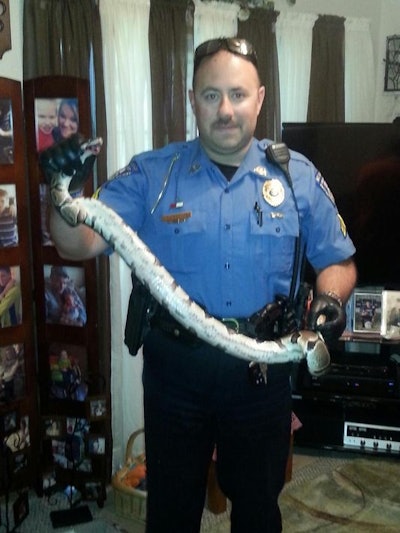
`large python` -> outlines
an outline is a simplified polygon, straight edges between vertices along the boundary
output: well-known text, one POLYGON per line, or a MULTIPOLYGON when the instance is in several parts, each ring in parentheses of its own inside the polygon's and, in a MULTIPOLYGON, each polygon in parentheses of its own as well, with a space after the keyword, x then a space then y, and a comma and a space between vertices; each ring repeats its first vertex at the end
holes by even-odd
MULTIPOLYGON (((97 199, 84 197, 72 198, 69 189, 73 176, 53 171, 50 184, 50 194, 53 204, 67 223, 72 226, 83 223, 99 233, 103 238, 126 263, 140 281, 147 287, 154 298, 163 306, 168 309, 169 313, 185 327, 204 341, 232 355, 250 362, 272 364, 276 363, 297 362, 305 358, 310 373, 317 376, 326 372, 330 365, 330 355, 322 336, 317 332, 302 330, 273 341, 259 341, 237 333, 227 325, 209 315, 190 298, 137 235, 116 213, 97 199)), ((101 139, 94 139, 81 145, 81 159, 82 163, 101 144, 101 139)))

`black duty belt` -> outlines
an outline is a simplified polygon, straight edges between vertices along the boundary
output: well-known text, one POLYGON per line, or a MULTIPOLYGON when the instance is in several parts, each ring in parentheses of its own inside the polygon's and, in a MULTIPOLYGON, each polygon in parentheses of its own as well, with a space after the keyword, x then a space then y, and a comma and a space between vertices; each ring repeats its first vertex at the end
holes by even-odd
MULTIPOLYGON (((157 328, 178 340, 191 344, 195 344, 203 342, 197 335, 186 328, 175 319, 168 311, 161 307, 160 307, 153 316, 150 321, 151 328, 157 328)), ((242 319, 232 318, 217 318, 225 325, 237 333, 245 335, 250 337, 255 338, 255 331, 253 326, 248 319, 242 319)))

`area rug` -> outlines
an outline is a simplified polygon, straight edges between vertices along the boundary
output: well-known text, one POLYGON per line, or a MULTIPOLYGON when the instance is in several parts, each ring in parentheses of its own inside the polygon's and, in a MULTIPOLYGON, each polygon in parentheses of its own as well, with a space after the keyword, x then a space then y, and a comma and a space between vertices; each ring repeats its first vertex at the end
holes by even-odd
POLYGON ((284 523, 284 533, 298 533, 320 531, 327 533, 355 533, 359 532, 372 533, 400 532, 400 463, 398 459, 376 456, 350 460, 315 477, 306 481, 289 483, 281 494, 280 502, 284 523))

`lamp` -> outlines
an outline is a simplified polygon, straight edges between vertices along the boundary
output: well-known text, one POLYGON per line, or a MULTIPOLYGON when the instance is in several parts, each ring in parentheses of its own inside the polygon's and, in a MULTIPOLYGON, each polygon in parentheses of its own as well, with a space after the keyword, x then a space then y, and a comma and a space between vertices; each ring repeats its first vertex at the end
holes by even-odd
POLYGON ((400 91, 400 35, 393 35, 388 37, 386 43, 385 74, 385 80, 384 91, 400 91))

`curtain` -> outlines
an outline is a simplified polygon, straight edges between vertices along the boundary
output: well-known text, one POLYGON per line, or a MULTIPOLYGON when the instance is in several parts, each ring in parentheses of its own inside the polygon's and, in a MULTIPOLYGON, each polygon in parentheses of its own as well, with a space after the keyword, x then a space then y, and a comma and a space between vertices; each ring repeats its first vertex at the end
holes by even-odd
POLYGON ((318 15, 302 13, 281 12, 276 22, 276 33, 279 67, 281 118, 282 122, 306 122, 311 68, 312 33, 313 27, 318 15))
MULTIPOLYGON (((150 5, 148 0, 102 0, 100 6, 103 40, 106 103, 109 138, 107 153, 108 165, 111 173, 125 166, 134 154, 151 149, 152 145, 150 61, 148 34, 150 5)), ((142 354, 135 357, 130 356, 123 340, 125 323, 131 286, 130 270, 114 253, 111 259, 110 288, 111 294, 111 372, 113 451, 113 466, 115 471, 124 461, 125 447, 130 434, 135 430, 143 426, 142 371, 142 354)))
POLYGON ((259 116, 255 136, 262 139, 266 137, 276 140, 280 140, 281 136, 280 104, 279 91, 278 59, 275 32, 275 24, 278 14, 278 12, 261 8, 250 9, 250 14, 248 20, 239 20, 238 27, 238 36, 249 40, 254 45, 257 52, 260 76, 262 82, 266 87, 266 97, 259 116))
POLYGON ((356 19, 348 18, 345 22, 345 116, 346 122, 374 122, 375 81, 374 68, 373 47, 370 29, 370 21, 367 19, 356 19))
MULTIPOLYGON (((234 4, 212 1, 206 3, 199 0, 195 0, 193 38, 193 49, 203 42, 209 39, 223 37, 234 37, 237 33, 237 19, 239 11, 239 6, 234 4)), ((188 109, 187 122, 187 138, 192 139, 196 136, 197 130, 195 118, 190 107, 190 103, 187 102, 188 109)), ((188 64, 188 87, 192 87, 193 65, 193 53, 189 55, 188 64)))
MULTIPOLYGON (((23 26, 23 75, 25 80, 43 76, 50 76, 54 75, 71 76, 90 80, 90 85, 92 101, 92 125, 93 135, 101 135, 106 142, 105 106, 103 82, 103 74, 102 41, 99 8, 97 0, 25 0, 24 5, 23 26)), ((98 178, 101 182, 107 174, 105 163, 106 157, 102 152, 97 162, 98 178)))
POLYGON ((330 15, 323 15, 318 17, 313 29, 312 57, 310 81, 310 89, 308 107, 308 122, 344 122, 345 118, 344 87, 344 18, 330 15))
POLYGON ((187 45, 186 16, 187 0, 176 0, 167 3, 162 0, 151 0, 149 34, 150 60, 152 85, 153 147, 157 148, 165 145, 173 141, 180 141, 185 139, 186 131, 186 70, 187 45))

